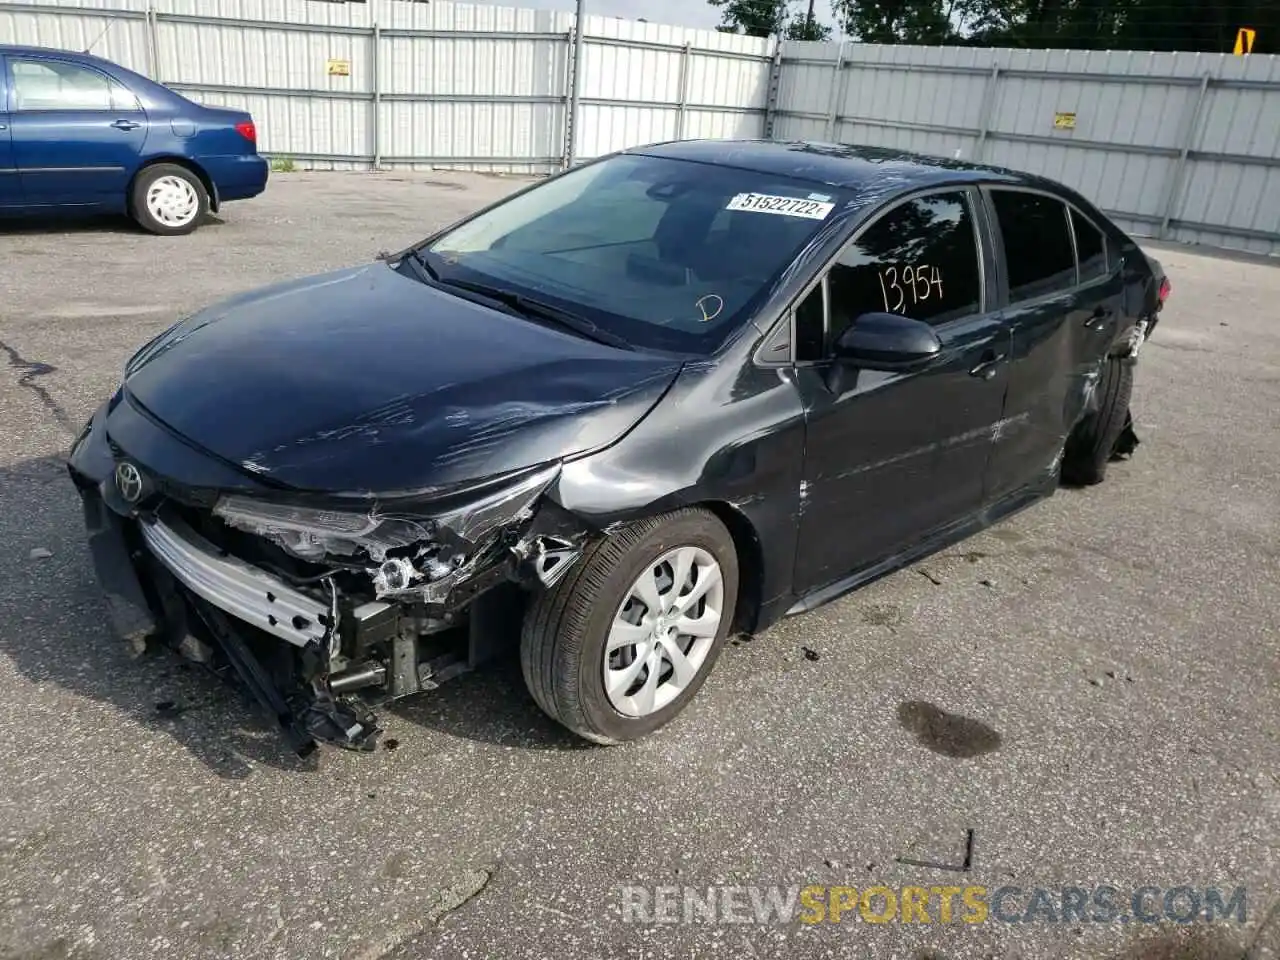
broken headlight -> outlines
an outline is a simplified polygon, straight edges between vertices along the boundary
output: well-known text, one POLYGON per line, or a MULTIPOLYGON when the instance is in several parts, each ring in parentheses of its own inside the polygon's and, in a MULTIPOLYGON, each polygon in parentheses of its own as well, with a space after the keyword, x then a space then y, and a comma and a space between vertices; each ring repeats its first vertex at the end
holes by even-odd
POLYGON ((302 560, 318 561, 328 554, 353 556, 362 551, 376 562, 383 562, 389 550, 410 546, 429 538, 435 526, 430 521, 381 516, 375 513, 358 513, 314 508, 263 501, 241 496, 229 495, 219 499, 212 512, 231 526, 268 539, 302 560))

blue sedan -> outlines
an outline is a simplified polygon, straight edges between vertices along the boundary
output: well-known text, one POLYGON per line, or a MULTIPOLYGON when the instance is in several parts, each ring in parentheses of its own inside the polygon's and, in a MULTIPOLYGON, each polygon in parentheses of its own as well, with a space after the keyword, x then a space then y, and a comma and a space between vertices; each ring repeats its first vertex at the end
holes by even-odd
POLYGON ((248 112, 199 105, 162 86, 116 64, 91 55, 43 48, 0 45, 0 213, 38 214, 59 211, 127 213, 146 230, 163 235, 186 234, 197 228, 209 210, 217 211, 223 202, 252 197, 264 191, 268 175, 267 162, 257 152, 255 123, 248 112))

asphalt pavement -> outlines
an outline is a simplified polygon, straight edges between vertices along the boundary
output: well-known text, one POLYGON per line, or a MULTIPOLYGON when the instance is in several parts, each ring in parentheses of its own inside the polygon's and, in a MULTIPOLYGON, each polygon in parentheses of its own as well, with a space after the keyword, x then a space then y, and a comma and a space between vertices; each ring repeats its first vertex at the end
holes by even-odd
POLYGON ((1134 406, 1141 447, 1098 488, 1065 491, 997 527, 817 611, 731 645, 686 716, 652 739, 618 748, 586 747, 542 716, 524 690, 517 664, 503 663, 381 712, 388 731, 372 756, 327 749, 299 762, 236 691, 166 656, 134 661, 110 633, 87 558, 78 503, 59 458, 92 409, 113 390, 131 351, 185 313, 242 289, 366 260, 523 185, 519 179, 457 174, 276 174, 263 198, 230 205, 190 238, 152 238, 113 218, 86 224, 0 224, 0 958, 128 958, 695 957, 1105 958, 1147 960, 1280 958, 1280 623, 1280 266, 1161 248, 1174 296, 1139 366, 1134 406), (749 906, 758 893, 809 888, 1018 887, 1017 907, 981 922, 868 922, 854 908, 840 922, 712 921, 626 907, 728 889, 749 906), (1179 924, 1023 915, 1033 889, 1245 888, 1246 918, 1179 924))

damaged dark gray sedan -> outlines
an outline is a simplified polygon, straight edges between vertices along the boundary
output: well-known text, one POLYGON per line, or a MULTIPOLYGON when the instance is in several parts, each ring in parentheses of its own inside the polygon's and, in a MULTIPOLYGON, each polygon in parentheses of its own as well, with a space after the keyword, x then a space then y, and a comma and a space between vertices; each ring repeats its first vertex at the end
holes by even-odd
POLYGON ((1161 268, 1079 194, 1041 178, 955 162, 837 145, 686 141, 625 151, 533 186, 408 249, 368 264, 239 296, 180 321, 133 356, 120 387, 73 444, 69 467, 83 498, 92 554, 118 631, 138 648, 165 644, 244 683, 301 753, 323 740, 368 749, 378 730, 371 706, 431 688, 485 660, 517 653, 538 706, 579 735, 606 744, 649 734, 682 711, 707 677, 727 637, 812 608, 1049 495, 1062 479, 1091 484, 1136 443, 1127 413, 1134 363, 1170 290, 1161 268))

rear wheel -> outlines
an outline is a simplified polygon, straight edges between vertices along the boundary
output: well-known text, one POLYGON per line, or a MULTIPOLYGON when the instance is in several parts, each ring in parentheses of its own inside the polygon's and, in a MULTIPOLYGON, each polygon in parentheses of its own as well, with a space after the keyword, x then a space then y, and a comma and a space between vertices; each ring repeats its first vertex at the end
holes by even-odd
POLYGON ((136 178, 131 191, 130 206, 133 217, 146 231, 162 235, 182 235, 194 231, 204 219, 209 207, 208 195, 198 176, 186 168, 176 164, 161 163, 145 168, 136 178))
POLYGON ((1105 478, 1108 463, 1124 430, 1132 391, 1134 363, 1123 358, 1109 358, 1104 363, 1097 389, 1099 400, 1098 409, 1084 418, 1070 435, 1065 448, 1061 474, 1064 482, 1073 485, 1090 485, 1102 482, 1105 478))
POLYGON ((700 509, 688 509, 631 524, 595 545, 556 588, 541 595, 525 616, 520 657, 526 683, 537 704, 550 716, 584 738, 606 745, 642 737, 671 721, 688 704, 707 677, 731 628, 738 591, 738 561, 731 536, 715 515, 700 509))

